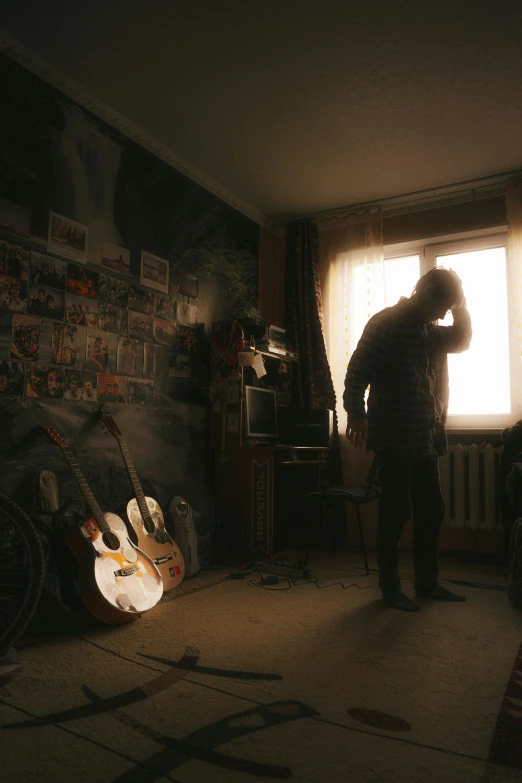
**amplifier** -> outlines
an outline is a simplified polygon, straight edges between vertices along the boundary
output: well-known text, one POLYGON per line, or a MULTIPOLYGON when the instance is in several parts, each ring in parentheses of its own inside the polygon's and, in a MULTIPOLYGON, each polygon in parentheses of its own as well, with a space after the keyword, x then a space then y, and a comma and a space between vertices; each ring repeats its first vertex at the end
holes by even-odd
POLYGON ((333 435, 333 411, 326 409, 314 409, 307 411, 295 411, 290 409, 278 408, 278 445, 300 446, 307 447, 331 447, 333 435))

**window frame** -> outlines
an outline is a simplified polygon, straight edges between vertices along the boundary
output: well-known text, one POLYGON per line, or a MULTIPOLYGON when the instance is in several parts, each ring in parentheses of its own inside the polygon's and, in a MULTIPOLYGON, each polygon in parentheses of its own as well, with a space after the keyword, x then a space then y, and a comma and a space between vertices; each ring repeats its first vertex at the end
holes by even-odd
MULTIPOLYGON (((420 277, 436 266, 437 255, 465 252, 503 246, 506 248, 506 264, 507 262, 507 226, 497 226, 485 229, 437 236, 384 246, 384 261, 411 255, 419 255, 420 277)), ((510 362, 510 379, 511 413, 502 415, 484 415, 480 416, 448 415, 446 426, 448 435, 460 433, 492 435, 494 433, 499 434, 502 429, 513 425, 518 420, 522 419, 522 364, 516 348, 512 344, 513 331, 512 326, 515 315, 515 307, 512 298, 508 295, 507 299, 510 348, 509 352, 510 362)))

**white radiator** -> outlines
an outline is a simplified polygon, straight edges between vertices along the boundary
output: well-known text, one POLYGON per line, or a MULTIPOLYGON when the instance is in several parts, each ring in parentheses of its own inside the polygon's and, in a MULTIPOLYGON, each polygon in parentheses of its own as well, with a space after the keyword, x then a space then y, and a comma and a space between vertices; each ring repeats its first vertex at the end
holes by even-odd
POLYGON ((469 530, 492 530, 502 528, 498 483, 500 457, 503 447, 490 444, 485 446, 456 444, 449 446, 449 453, 439 461, 442 492, 446 507, 446 515, 442 526, 469 530))

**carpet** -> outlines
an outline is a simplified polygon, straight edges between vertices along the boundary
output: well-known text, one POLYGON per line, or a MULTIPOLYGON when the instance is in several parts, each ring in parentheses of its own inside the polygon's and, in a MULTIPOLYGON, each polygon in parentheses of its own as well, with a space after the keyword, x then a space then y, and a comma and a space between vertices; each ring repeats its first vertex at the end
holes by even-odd
MULTIPOLYGON (((467 597, 466 603, 423 603, 420 613, 398 612, 382 605, 375 570, 367 577, 360 567, 360 557, 344 553, 311 559, 314 582, 287 582, 259 587, 254 572, 245 581, 225 580, 228 571, 203 574, 165 596, 160 605, 133 624, 49 640, 19 649, 23 671, 0 688, 0 755, 4 781, 96 781, 116 783, 181 781, 187 783, 292 780, 301 783, 386 781, 508 783, 522 780, 522 613, 508 605, 504 578, 491 567, 446 561, 440 565, 444 584, 467 597)), ((411 566, 406 555, 401 557, 404 590, 412 596, 411 566)))

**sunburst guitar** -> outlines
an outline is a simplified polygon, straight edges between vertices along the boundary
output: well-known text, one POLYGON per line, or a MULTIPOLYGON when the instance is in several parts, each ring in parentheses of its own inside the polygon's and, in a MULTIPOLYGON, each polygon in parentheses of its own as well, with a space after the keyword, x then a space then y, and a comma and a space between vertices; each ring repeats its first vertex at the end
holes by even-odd
POLYGON ((109 624, 121 624, 131 622, 156 605, 162 597, 163 587, 161 576, 152 559, 131 541, 125 522, 116 514, 102 511, 88 485, 71 451, 67 447, 62 437, 51 427, 44 426, 43 430, 49 440, 60 448, 79 485, 91 515, 78 526, 69 530, 67 534, 67 544, 80 562, 79 582, 80 592, 85 605, 96 618, 109 624))
POLYGON ((127 504, 127 520, 137 538, 137 545, 149 556, 160 573, 165 592, 178 586, 185 576, 185 565, 183 556, 178 546, 166 530, 162 510, 158 503, 153 499, 144 495, 136 470, 124 438, 112 416, 102 408, 100 412, 106 428, 117 440, 136 496, 127 504))

